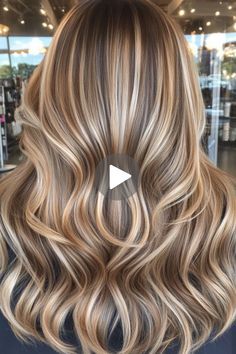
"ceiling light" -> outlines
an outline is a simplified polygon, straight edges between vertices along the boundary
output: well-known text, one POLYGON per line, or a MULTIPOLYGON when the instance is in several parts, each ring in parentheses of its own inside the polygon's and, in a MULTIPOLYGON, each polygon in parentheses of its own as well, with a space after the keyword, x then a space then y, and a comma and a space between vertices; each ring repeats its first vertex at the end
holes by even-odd
POLYGON ((198 28, 201 32, 203 28, 201 26, 198 28))
POLYGON ((43 21, 42 26, 46 28, 48 26, 46 22, 44 22, 43 21))
POLYGON ((42 15, 46 15, 46 11, 42 8, 40 8, 40 12, 42 15))
POLYGON ((185 10, 181 9, 182 10, 178 10, 180 11, 178 12, 180 16, 183 16, 185 14, 185 10))
POLYGON ((54 28, 52 24, 49 24, 48 27, 50 30, 54 30, 52 29, 54 28))
POLYGON ((7 12, 8 10, 9 12, 9 9, 6 5, 5 7, 4 5, 3 10, 7 12))
POLYGON ((220 11, 216 11, 215 14, 215 16, 219 16, 220 15, 220 11))
POLYGON ((0 24, 0 35, 5 34, 9 31, 9 27, 3 24, 0 24))
POLYGON ((25 20, 24 19, 20 19, 20 23, 23 24, 25 24, 25 20))
POLYGON ((196 11, 195 8, 193 8, 189 11, 192 13, 194 13, 196 11))
POLYGON ((234 28, 236 31, 236 24, 235 22, 233 26, 234 28))
POLYGON ((228 9, 231 10, 232 8, 231 4, 230 6, 229 4, 228 9))
POLYGON ((211 21, 207 21, 206 24, 206 26, 210 26, 211 25, 211 21))

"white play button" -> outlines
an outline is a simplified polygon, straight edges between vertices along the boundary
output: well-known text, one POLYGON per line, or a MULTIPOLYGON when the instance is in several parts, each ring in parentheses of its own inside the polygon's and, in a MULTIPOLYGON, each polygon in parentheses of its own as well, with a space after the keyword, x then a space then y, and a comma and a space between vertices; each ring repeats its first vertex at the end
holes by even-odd
POLYGON ((124 200, 128 198, 137 192, 140 181, 139 167, 136 161, 131 157, 127 155, 123 154, 113 154, 107 156, 99 162, 96 168, 94 184, 94 192, 97 193, 98 191, 103 194, 104 197, 109 200, 124 200))
POLYGON ((109 165, 109 189, 112 189, 116 187, 132 177, 132 175, 112 165, 109 165))

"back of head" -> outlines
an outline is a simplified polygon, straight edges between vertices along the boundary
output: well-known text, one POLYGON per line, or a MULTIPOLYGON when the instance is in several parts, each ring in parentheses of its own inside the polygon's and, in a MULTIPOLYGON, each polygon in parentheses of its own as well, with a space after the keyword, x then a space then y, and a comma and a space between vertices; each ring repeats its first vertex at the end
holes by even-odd
POLYGON ((61 331, 68 315, 72 313, 74 329, 80 340, 84 353, 108 353, 107 338, 110 326, 120 320, 124 337, 122 353, 161 353, 176 339, 180 341, 180 353, 187 354, 205 342, 213 331, 215 336, 223 333, 235 319, 236 297, 235 267, 236 225, 236 202, 233 178, 213 165, 206 155, 201 142, 205 125, 204 105, 195 67, 185 39, 178 24, 150 0, 82 0, 68 13, 59 26, 43 61, 35 70, 27 86, 18 118, 24 123, 20 146, 25 158, 16 169, 2 178, 0 182, 1 214, 0 260, 3 275, 0 296, 1 309, 17 335, 24 339, 31 337, 45 341, 55 349, 64 353, 72 353, 74 348, 62 340, 61 331), (95 171, 99 161, 111 154, 125 154, 132 157, 139 165, 141 182, 136 193, 123 201, 111 200, 94 189, 95 171), (17 256, 14 262, 9 262, 7 244, 17 256), (10 300, 17 294, 14 308, 10 300))

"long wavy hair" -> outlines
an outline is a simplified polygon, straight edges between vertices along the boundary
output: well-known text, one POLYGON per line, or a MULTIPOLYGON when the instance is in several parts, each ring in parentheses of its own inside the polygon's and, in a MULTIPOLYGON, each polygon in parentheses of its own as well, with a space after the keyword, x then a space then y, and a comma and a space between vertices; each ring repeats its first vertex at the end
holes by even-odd
POLYGON ((62 20, 43 61, 35 70, 27 85, 17 119, 22 122, 23 130, 19 145, 24 157, 15 170, 3 176, 0 182, 1 217, 0 257, 2 274, 0 296, 1 309, 17 337, 23 340, 41 340, 61 353, 75 353, 75 347, 63 338, 67 317, 71 316, 74 333, 81 343, 83 353, 109 353, 108 339, 119 322, 122 329, 123 345, 118 353, 127 354, 147 353, 152 354, 163 353, 170 344, 178 343, 179 353, 189 353, 200 347, 206 340, 218 337, 231 326, 236 316, 236 211, 235 178, 215 166, 206 155, 202 141, 205 127, 205 110, 196 67, 184 36, 178 24, 151 0, 88 0, 79 2, 62 20), (105 156, 117 153, 127 154, 138 162, 140 169, 140 184, 136 193, 123 201, 111 200, 93 188, 96 166, 105 156), (9 257, 9 250, 15 254, 13 261, 9 257))

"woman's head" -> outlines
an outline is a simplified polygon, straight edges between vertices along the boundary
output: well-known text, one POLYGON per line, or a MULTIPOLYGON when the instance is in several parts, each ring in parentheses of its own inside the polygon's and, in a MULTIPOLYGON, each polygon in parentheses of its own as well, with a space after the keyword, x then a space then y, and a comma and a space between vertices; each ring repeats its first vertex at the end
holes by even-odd
POLYGON ((114 316, 122 325, 124 341, 123 354, 147 352, 153 354, 164 351, 165 347, 176 339, 180 341, 180 352, 184 354, 202 344, 213 330, 220 335, 235 319, 235 283, 236 205, 233 185, 230 176, 213 165, 204 153, 201 142, 205 125, 204 106, 195 66, 185 39, 178 25, 151 0, 86 0, 78 3, 61 22, 43 61, 35 70, 27 86, 18 117, 24 125, 20 146, 26 158, 15 170, 0 180, 1 228, 0 248, 3 275, 0 302, 3 312, 17 334, 23 338, 31 336, 46 341, 57 350, 70 353, 72 349, 62 340, 61 331, 68 315, 72 314, 74 327, 85 353, 107 353, 106 340, 114 316), (94 189, 96 165, 109 154, 126 154, 134 159, 140 167, 140 184, 136 193, 123 201, 110 200, 94 189), (7 243, 16 255, 16 260, 10 264, 7 254, 7 243), (15 296, 15 307, 10 301, 15 296))
POLYGON ((91 1, 81 1, 62 21, 54 37, 45 59, 37 69, 29 85, 26 100, 31 99, 30 106, 38 113, 33 121, 30 113, 30 122, 37 127, 40 122, 48 133, 48 138, 54 147, 59 141, 58 152, 71 158, 71 149, 76 156, 78 142, 87 160, 87 154, 93 153, 95 159, 99 160, 110 153, 126 153, 135 155, 137 159, 143 158, 146 153, 151 163, 161 153, 165 160, 174 145, 177 151, 181 142, 182 159, 198 153, 198 143, 204 127, 204 108, 196 74, 185 39, 177 25, 172 19, 163 14, 162 10, 152 1, 91 1), (75 141, 75 152, 70 145, 75 141), (70 142, 65 136, 71 136, 70 142), (34 93, 30 92, 33 85, 34 93))

